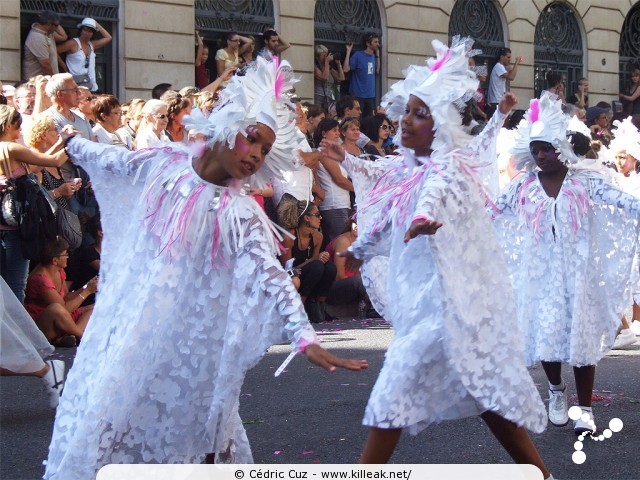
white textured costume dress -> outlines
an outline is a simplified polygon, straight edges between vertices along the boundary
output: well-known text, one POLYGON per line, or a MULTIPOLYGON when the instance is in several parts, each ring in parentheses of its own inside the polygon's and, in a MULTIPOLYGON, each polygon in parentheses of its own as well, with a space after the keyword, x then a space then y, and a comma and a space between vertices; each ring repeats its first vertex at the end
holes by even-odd
MULTIPOLYGON (((350 249, 356 257, 366 261, 376 255, 389 256, 389 272, 385 279, 389 302, 386 306, 384 317, 393 323, 395 336, 387 351, 384 364, 365 411, 363 424, 382 428, 406 428, 409 433, 416 434, 431 423, 476 415, 489 410, 538 433, 545 428, 547 421, 542 401, 524 365, 523 347, 517 331, 512 324, 516 314, 506 267, 490 218, 485 211, 486 198, 482 195, 481 182, 472 172, 472 151, 449 150, 435 153, 430 157, 415 158, 410 151, 405 152, 374 188, 367 207, 377 210, 375 216, 350 249), (435 235, 416 237, 405 245, 404 236, 413 218, 423 215, 444 224, 435 235)), ((349 156, 343 164, 350 173, 368 168, 365 160, 349 156)))
POLYGON ((640 200, 617 189, 603 172, 570 167, 557 198, 548 197, 534 171, 510 184, 497 203, 499 213, 495 220, 511 269, 518 305, 520 327, 525 343, 528 365, 539 361, 566 362, 573 366, 595 365, 610 349, 615 339, 620 320, 629 302, 633 262, 638 243, 640 200))
MULTIPOLYGON (((199 463, 207 452, 214 452, 218 462, 251 463, 252 457, 238 411, 239 395, 246 371, 256 364, 269 346, 288 337, 297 349, 316 340, 297 293, 275 256, 277 248, 271 225, 256 202, 237 188, 216 186, 202 180, 192 168, 192 154, 184 147, 167 147, 152 153, 153 160, 143 165, 147 173, 142 195, 131 210, 118 212, 121 181, 115 179, 134 177, 146 152, 128 153, 119 147, 105 146, 73 137, 67 147, 70 157, 90 172, 99 202, 106 214, 103 260, 107 278, 101 280, 99 298, 69 375, 56 417, 45 478, 86 480, 94 477, 97 470, 106 463, 199 463), (115 233, 117 216, 122 223, 115 233)), ((125 195, 135 195, 130 187, 125 195)))
POLYGON ((42 370, 45 366, 43 359, 50 355, 54 350, 31 317, 6 283, 4 278, 0 277, 0 367, 15 373, 32 373, 42 370))

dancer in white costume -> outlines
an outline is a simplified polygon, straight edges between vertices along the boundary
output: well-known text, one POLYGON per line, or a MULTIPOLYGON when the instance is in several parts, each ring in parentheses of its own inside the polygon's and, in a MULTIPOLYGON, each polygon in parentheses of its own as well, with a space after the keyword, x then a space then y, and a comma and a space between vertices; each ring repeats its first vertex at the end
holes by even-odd
POLYGON ((64 385, 65 363, 61 360, 43 360, 55 351, 28 313, 2 277, 0 279, 0 376, 35 376, 41 378, 48 395, 50 407, 54 408, 58 405, 59 397, 64 385))
POLYGON ((549 419, 555 425, 563 425, 569 422, 566 387, 561 376, 561 361, 573 365, 579 405, 591 420, 577 420, 574 427, 576 434, 594 430, 591 403, 596 364, 611 349, 619 323, 630 297, 629 289, 634 256, 637 248, 639 200, 615 187, 603 172, 583 168, 574 150, 584 155, 589 147, 589 141, 578 134, 567 137, 568 117, 562 113, 560 100, 545 91, 540 100, 532 100, 530 108, 518 128, 518 138, 512 152, 516 158, 518 170, 524 169, 527 173, 510 184, 499 200, 495 223, 511 266, 513 282, 517 300, 520 329, 525 343, 526 359, 528 366, 540 360, 550 383, 549 419))
POLYGON ((251 463, 252 456, 238 412, 240 390, 247 370, 256 364, 270 345, 288 338, 296 351, 303 351, 311 361, 333 372, 337 366, 355 370, 366 368, 366 361, 340 359, 320 348, 292 282, 277 260, 278 246, 272 226, 257 203, 242 190, 242 180, 253 174, 258 182, 291 167, 305 138, 295 127, 291 102, 280 93, 293 83, 289 64, 259 60, 241 77, 236 76, 226 89, 220 107, 208 117, 191 118, 190 125, 209 140, 195 153, 177 145, 135 154, 113 146, 103 146, 75 137, 68 142, 68 154, 91 173, 101 207, 116 209, 113 179, 119 175, 134 176, 140 171, 140 159, 147 160, 140 175, 147 177, 137 206, 119 216, 127 229, 118 232, 113 211, 105 228, 102 262, 107 268, 93 316, 79 349, 56 418, 45 478, 85 480, 94 477, 99 468, 108 463, 200 463, 208 452, 214 452, 216 462, 251 463))
MULTIPOLYGON (((516 462, 535 464, 547 478, 548 472, 524 428, 539 432, 546 426, 544 405, 524 365, 523 348, 517 330, 512 324, 516 314, 506 267, 485 206, 487 198, 474 171, 482 165, 475 152, 487 148, 505 116, 517 100, 511 94, 504 98, 494 121, 483 138, 478 140, 484 148, 468 149, 471 139, 462 130, 459 109, 477 88, 477 80, 466 64, 470 39, 454 41, 452 48, 434 40, 437 58, 428 60, 427 66, 410 66, 405 80, 393 86, 387 97, 387 113, 396 117, 398 109, 402 109, 400 125, 401 154, 374 187, 364 208, 375 210, 374 217, 347 252, 366 263, 375 254, 389 256, 389 271, 386 286, 389 301, 386 307, 387 319, 393 323, 395 334, 365 412, 364 424, 372 427, 361 459, 364 463, 380 463, 389 460, 403 429, 414 435, 434 422, 480 415, 516 462)), ((352 174, 366 170, 367 161, 348 155, 342 164, 352 174)), ((323 142, 322 149, 337 161, 345 157, 345 151, 335 143, 323 142)))

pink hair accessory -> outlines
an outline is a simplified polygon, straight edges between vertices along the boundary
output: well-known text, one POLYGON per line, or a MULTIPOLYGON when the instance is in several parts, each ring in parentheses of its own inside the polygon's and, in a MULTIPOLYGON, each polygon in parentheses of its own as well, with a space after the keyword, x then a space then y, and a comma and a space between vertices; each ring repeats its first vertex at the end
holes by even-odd
POLYGON ((445 54, 441 59, 434 63, 432 67, 430 67, 430 71, 434 72, 441 68, 444 63, 451 57, 451 49, 449 48, 445 54))
POLYGON ((539 101, 538 99, 534 99, 530 101, 530 107, 529 120, 530 124, 532 124, 537 121, 538 121, 540 112, 539 101))

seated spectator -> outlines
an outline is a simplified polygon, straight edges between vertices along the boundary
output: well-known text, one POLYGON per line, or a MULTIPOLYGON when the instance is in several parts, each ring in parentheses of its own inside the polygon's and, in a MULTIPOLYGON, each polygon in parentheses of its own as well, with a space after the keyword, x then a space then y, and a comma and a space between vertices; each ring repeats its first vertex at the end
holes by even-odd
POLYGON ((136 134, 141 121, 143 117, 142 111, 145 104, 143 99, 136 98, 131 101, 122 127, 117 130, 118 135, 130 150, 134 149, 136 134))
POLYGON ((93 103, 94 107, 94 115, 97 122, 92 131, 96 136, 98 142, 113 145, 118 145, 126 147, 124 140, 119 136, 118 131, 122 126, 121 121, 121 110, 119 101, 114 95, 99 95, 93 103))
POLYGON ((168 121, 165 132, 170 141, 175 142, 188 143, 188 136, 186 131, 182 122, 182 118, 191 112, 191 101, 175 91, 171 90, 162 95, 161 100, 167 105, 168 121))
POLYGON ((360 273, 359 267, 345 257, 338 255, 346 251, 357 238, 358 228, 355 220, 349 219, 343 229, 343 233, 331 241, 327 247, 327 251, 330 255, 330 260, 336 265, 336 279, 331 288, 327 302, 332 305, 345 305, 356 302, 359 303, 359 309, 362 316, 371 317, 377 317, 379 316, 371 304, 362 281, 360 273))
POLYGON ((157 146, 170 141, 165 132, 168 122, 168 112, 166 104, 160 100, 153 99, 146 102, 142 110, 143 117, 137 132, 135 144, 135 149, 138 150, 157 146))
POLYGON ((281 264, 288 267, 287 262, 293 258, 292 265, 295 269, 292 276, 300 277, 300 285, 298 290, 311 322, 318 323, 328 319, 325 308, 325 302, 336 276, 336 266, 329 261, 329 253, 319 251, 323 241, 323 236, 320 230, 322 216, 315 204, 311 202, 290 200, 281 202, 278 208, 278 215, 281 225, 289 231, 295 238, 284 237, 283 246, 287 249, 280 257, 281 264))
POLYGON ((361 125, 361 132, 370 139, 369 143, 364 147, 364 152, 374 157, 385 156, 391 153, 385 149, 384 144, 389 138, 393 129, 392 123, 384 114, 376 114, 362 120, 361 125))
POLYGON ((59 237, 46 244, 42 252, 40 262, 28 277, 26 291, 25 308, 29 313, 45 336, 52 344, 62 346, 75 346, 76 341, 80 340, 92 313, 93 307, 80 307, 88 295, 97 292, 97 277, 93 277, 86 285, 77 290, 69 292, 67 287, 65 270, 69 255, 67 242, 59 237), (71 337, 75 337, 75 342, 71 337))
MULTIPOLYGON (((97 215, 88 221, 85 227, 87 233, 95 240, 95 244, 78 249, 71 253, 68 266, 66 272, 68 276, 66 281, 70 283, 70 290, 73 291, 80 289, 83 285, 88 284, 91 279, 99 275, 100 269, 101 243, 102 245, 103 234, 99 216, 97 215)), ((88 306, 95 304, 95 295, 92 293, 83 301, 82 306, 88 306)))
POLYGON ((112 36, 94 19, 88 17, 83 19, 81 23, 77 25, 78 29, 78 36, 71 39, 57 46, 57 53, 60 54, 66 53, 65 64, 69 73, 73 75, 74 79, 79 86, 83 86, 94 92, 98 90, 95 71, 95 50, 103 47, 112 41, 112 36), (96 40, 93 39, 97 31, 100 35, 100 38, 96 40))

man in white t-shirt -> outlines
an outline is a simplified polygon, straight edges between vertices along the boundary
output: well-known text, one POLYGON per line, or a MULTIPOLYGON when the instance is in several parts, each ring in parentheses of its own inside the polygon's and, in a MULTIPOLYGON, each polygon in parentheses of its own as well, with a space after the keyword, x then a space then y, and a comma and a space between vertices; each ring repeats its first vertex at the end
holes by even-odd
POLYGON ((500 52, 499 60, 493 68, 491 73, 487 98, 487 102, 492 106, 494 111, 496 106, 507 91, 507 80, 511 81, 515 79, 517 72, 519 63, 522 62, 522 57, 517 57, 514 63, 510 66, 512 51, 508 48, 503 48, 500 52))

